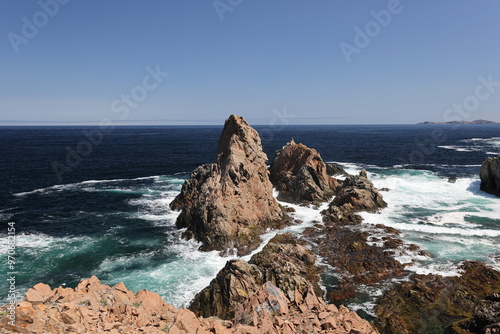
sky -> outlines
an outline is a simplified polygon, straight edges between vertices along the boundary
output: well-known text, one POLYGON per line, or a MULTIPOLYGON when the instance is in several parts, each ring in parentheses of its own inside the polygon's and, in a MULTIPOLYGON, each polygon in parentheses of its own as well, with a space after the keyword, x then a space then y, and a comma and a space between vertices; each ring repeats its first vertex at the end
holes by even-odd
POLYGON ((118 124, 221 124, 232 113, 241 115, 254 124, 411 124, 427 120, 436 121, 487 119, 500 122, 500 2, 496 0, 471 1, 461 0, 334 0, 210 0, 204 1, 140 0, 1 0, 0 12, 0 124, 97 124, 108 121, 118 124))

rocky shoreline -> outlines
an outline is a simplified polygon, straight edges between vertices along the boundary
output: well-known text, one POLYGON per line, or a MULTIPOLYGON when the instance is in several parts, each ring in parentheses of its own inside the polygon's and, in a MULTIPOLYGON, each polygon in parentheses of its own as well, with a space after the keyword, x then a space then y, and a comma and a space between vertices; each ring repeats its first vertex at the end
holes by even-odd
MULTIPOLYGON (((350 175, 338 166, 325 163, 317 151, 292 140, 277 151, 269 169, 267 157, 263 151, 259 135, 242 117, 231 115, 226 121, 219 141, 216 162, 198 167, 184 184, 180 193, 169 206, 180 213, 175 226, 183 230, 183 237, 201 242, 203 251, 216 250, 225 255, 248 255, 262 244, 261 235, 270 229, 277 230, 300 222, 293 220, 292 208, 279 204, 273 195, 273 188, 279 192, 277 200, 297 205, 316 206, 330 202, 326 209, 321 212, 322 219, 298 236, 288 233, 278 234, 248 261, 237 259, 228 261, 208 286, 195 295, 187 309, 177 309, 163 301, 156 293, 144 290, 133 293, 121 282, 111 287, 100 283, 97 277, 83 280, 75 289, 59 287, 54 290, 42 283, 35 285, 18 305, 16 326, 9 325, 6 315, 1 316, 0 333, 217 333, 350 333, 354 334, 449 333, 500 333, 500 273, 478 262, 461 263, 462 276, 412 275, 406 268, 410 264, 397 261, 397 255, 431 256, 416 245, 404 243, 398 230, 382 225, 367 225, 361 217, 359 212, 376 212, 387 206, 381 193, 374 186, 364 169, 357 175, 350 175), (341 305, 358 294, 359 285, 383 284, 391 285, 378 300, 373 325, 341 305), (321 285, 321 274, 325 265, 334 270, 338 281, 325 292, 321 285), (403 278, 399 283, 394 283, 394 278, 403 278)), ((481 177, 487 189, 498 190, 498 160, 484 162, 481 177)))

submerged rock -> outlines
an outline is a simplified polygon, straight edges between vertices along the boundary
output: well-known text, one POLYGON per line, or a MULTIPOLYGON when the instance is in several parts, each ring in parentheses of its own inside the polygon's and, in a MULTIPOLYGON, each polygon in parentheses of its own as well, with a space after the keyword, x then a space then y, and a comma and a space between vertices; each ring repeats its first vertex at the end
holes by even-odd
POLYGON ((482 165, 480 175, 481 182, 480 187, 481 190, 494 195, 500 197, 500 157, 490 157, 485 160, 482 165))
POLYGON ((320 155, 317 151, 302 144, 297 144, 293 139, 284 146, 284 147, 277 151, 273 162, 270 168, 270 180, 279 192, 278 200, 297 203, 304 202, 317 202, 330 200, 339 184, 336 179, 327 174, 327 168, 320 155))
POLYGON ((290 233, 275 236, 261 251, 253 256, 249 262, 241 260, 230 260, 211 282, 210 285, 196 295, 189 308, 199 315, 206 317, 215 316, 230 320, 234 315, 236 308, 258 290, 261 285, 269 281, 282 290, 289 299, 293 301, 295 289, 300 291, 309 286, 313 286, 317 293, 322 292, 318 284, 320 271, 315 264, 315 258, 311 251, 305 247, 306 243, 297 239, 290 233))
POLYGON ((445 277, 433 274, 412 276, 410 281, 399 284, 384 293, 375 310, 377 316, 376 325, 382 333, 393 334, 407 333, 411 334, 438 333, 496 333, 492 331, 481 331, 485 328, 493 328, 498 320, 498 313, 494 313, 498 305, 485 303, 485 297, 500 293, 500 272, 494 270, 479 262, 464 262, 459 269, 463 270, 461 276, 455 277, 445 277))
POLYGON ((193 237, 204 244, 201 249, 207 251, 214 250, 227 251, 235 248, 239 255, 248 254, 259 245, 261 241, 259 236, 268 228, 280 228, 289 222, 287 216, 274 198, 272 186, 267 169, 267 156, 262 150, 261 141, 257 132, 242 118, 232 114, 226 121, 218 145, 217 162, 198 167, 184 184, 180 193, 170 205, 172 209, 182 210, 176 222, 177 228, 187 228, 184 236, 188 238, 193 237))

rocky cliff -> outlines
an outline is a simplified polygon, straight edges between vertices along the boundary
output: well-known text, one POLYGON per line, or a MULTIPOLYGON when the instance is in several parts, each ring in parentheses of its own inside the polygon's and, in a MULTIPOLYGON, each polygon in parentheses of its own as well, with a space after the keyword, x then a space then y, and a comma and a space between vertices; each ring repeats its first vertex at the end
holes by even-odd
POLYGON ((286 216, 274 198, 272 186, 267 169, 267 156, 262 150, 261 141, 257 132, 242 118, 232 114, 226 121, 218 145, 218 153, 216 163, 201 166, 192 173, 190 179, 185 182, 180 193, 171 204, 171 209, 182 210, 177 220, 177 227, 187 229, 183 236, 189 238, 193 237, 203 243, 202 250, 219 250, 223 251, 236 249, 239 255, 247 254, 258 246, 261 241, 259 236, 268 228, 281 228, 288 222, 286 216))
POLYGON ((500 197, 500 157, 490 157, 485 160, 482 164, 480 175, 481 182, 480 189, 488 193, 493 194, 500 197))
POLYGON ((134 293, 126 288, 122 282, 111 287, 103 284, 95 277, 83 280, 75 289, 60 287, 53 289, 42 283, 37 284, 27 292, 23 300, 17 304, 15 326, 10 325, 8 316, 4 313, 0 314, 0 333, 28 333, 32 334, 59 333, 83 333, 87 334, 106 333, 125 333, 129 334, 150 333, 189 334, 228 334, 329 333, 336 334, 345 333, 374 334, 378 333, 367 321, 360 319, 358 315, 343 307, 337 308, 332 305, 327 305, 315 295, 313 288, 307 288, 302 292, 294 291, 295 299, 291 302, 282 291, 269 282, 264 283, 245 303, 239 305, 235 318, 230 321, 213 318, 198 317, 188 309, 177 309, 166 303, 155 293, 145 290, 134 293))
POLYGON ((327 168, 320 155, 317 151, 302 144, 296 144, 293 139, 282 148, 276 152, 274 160, 270 168, 270 179, 274 186, 279 192, 278 200, 281 200, 294 203, 313 202, 320 202, 330 200, 339 184, 336 179, 327 174, 327 168))

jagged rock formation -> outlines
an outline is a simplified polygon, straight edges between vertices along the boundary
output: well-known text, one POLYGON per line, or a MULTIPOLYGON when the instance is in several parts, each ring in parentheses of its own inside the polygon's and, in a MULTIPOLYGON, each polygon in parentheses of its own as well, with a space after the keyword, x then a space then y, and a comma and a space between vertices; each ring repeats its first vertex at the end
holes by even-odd
POLYGON ((267 333, 271 334, 286 333, 330 333, 335 334, 346 333, 375 334, 379 333, 366 321, 361 319, 357 314, 342 307, 338 309, 332 305, 325 305, 324 301, 316 296, 312 288, 305 289, 302 293, 295 291, 295 301, 291 302, 282 292, 271 283, 267 282, 243 304, 239 306, 236 318, 231 321, 222 320, 214 317, 207 319, 198 317, 188 309, 177 309, 166 303, 155 293, 144 290, 134 293, 127 289, 123 283, 119 283, 112 287, 102 284, 94 277, 82 281, 75 289, 58 287, 52 290, 49 286, 42 283, 36 285, 26 293, 24 300, 18 303, 16 313, 16 321, 14 326, 9 324, 9 318, 5 315, 0 315, 0 333, 28 333, 32 334, 59 333, 83 333, 87 334, 106 333, 116 334, 121 333, 133 334, 146 333, 191 334, 252 334, 267 333))
POLYGON ((336 180, 327 174, 327 168, 320 155, 317 151, 302 144, 296 144, 293 139, 282 148, 276 152, 274 160, 270 168, 270 179, 274 186, 279 192, 278 200, 281 200, 294 203, 327 201, 335 194, 335 190, 339 184, 336 180))
POLYGON ((377 315, 376 324, 381 332, 389 334, 452 333, 466 334, 475 333, 498 333, 492 330, 481 330, 498 328, 498 313, 492 312, 489 306, 498 307, 494 305, 485 303, 485 298, 500 293, 500 272, 494 270, 479 262, 464 262, 460 268, 464 271, 460 277, 445 277, 438 275, 414 275, 409 282, 402 283, 387 291, 379 301, 375 310, 377 315))
POLYGON ((339 207, 345 204, 351 204, 355 211, 361 211, 374 212, 387 206, 387 204, 383 199, 382 195, 375 188, 372 183, 368 178, 365 170, 363 169, 359 175, 352 175, 347 177, 340 188, 338 188, 337 194, 331 204, 339 207))
POLYGON ((232 114, 226 121, 218 145, 218 154, 216 163, 204 165, 197 168, 183 186, 181 192, 170 205, 172 209, 182 210, 177 220, 177 227, 187 229, 183 236, 189 238, 193 237, 203 243, 202 250, 228 250, 236 248, 239 255, 247 254, 258 246, 261 241, 259 236, 268 228, 280 228, 288 223, 287 217, 272 195, 272 188, 267 169, 267 156, 262 150, 261 141, 257 132, 247 124, 244 119, 232 114))
POLYGON ((235 324, 247 325, 257 327, 260 331, 251 333, 341 333, 379 334, 367 321, 360 318, 357 314, 342 306, 338 308, 334 305, 326 305, 322 299, 317 297, 313 288, 306 288, 303 293, 295 290, 293 303, 277 288, 268 281, 250 298, 243 304, 239 306, 234 319, 235 324))
POLYGON ((480 188, 481 190, 486 192, 500 197, 500 157, 490 157, 485 160, 482 165, 480 176, 481 181, 480 188))
POLYGON ((339 175, 344 176, 346 177, 350 175, 344 169, 338 165, 333 163, 330 163, 326 164, 326 173, 331 176, 335 176, 339 175))
POLYGON ((208 286, 196 295, 189 308, 197 314, 206 317, 215 316, 225 319, 231 319, 234 315, 236 308, 258 290, 261 285, 268 281, 284 291, 288 298, 293 301, 295 290, 302 290, 309 286, 313 286, 317 292, 321 293, 318 283, 320 270, 315 266, 315 258, 311 251, 305 247, 306 243, 297 239, 290 233, 275 236, 261 251, 254 255, 249 262, 241 260, 230 260, 208 286))

